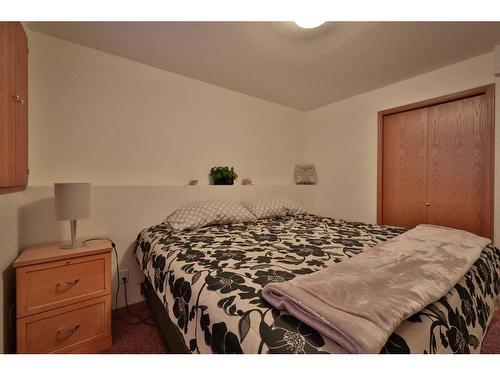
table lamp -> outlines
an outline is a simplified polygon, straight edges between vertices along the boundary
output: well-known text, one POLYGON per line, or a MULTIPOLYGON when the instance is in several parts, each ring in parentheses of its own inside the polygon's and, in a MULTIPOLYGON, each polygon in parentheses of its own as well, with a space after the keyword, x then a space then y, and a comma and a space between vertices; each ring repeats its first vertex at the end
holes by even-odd
POLYGON ((85 245, 77 241, 76 234, 77 220, 87 218, 90 216, 90 183, 54 183, 55 203, 55 212, 56 220, 70 220, 71 236, 71 243, 61 245, 61 249, 75 249, 85 245))

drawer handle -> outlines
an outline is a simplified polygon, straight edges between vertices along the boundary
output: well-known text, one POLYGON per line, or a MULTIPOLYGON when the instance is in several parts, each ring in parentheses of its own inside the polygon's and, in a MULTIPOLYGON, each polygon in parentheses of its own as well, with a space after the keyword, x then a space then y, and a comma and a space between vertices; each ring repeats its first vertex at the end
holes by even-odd
POLYGON ((76 284, 80 281, 80 279, 76 279, 71 281, 66 281, 57 283, 57 286, 60 287, 67 287, 72 286, 76 284))
POLYGON ((72 327, 58 330, 57 333, 59 335, 69 335, 74 333, 80 326, 80 324, 78 324, 72 327))

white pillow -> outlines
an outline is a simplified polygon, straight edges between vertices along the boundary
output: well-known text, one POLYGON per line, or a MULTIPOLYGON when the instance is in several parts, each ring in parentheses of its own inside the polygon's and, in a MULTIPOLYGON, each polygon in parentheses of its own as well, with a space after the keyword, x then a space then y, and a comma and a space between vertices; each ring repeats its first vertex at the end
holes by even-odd
POLYGON ((256 220, 255 216, 239 203, 228 201, 200 201, 188 205, 178 209, 166 218, 165 222, 174 230, 182 230, 199 228, 204 226, 222 224, 238 223, 252 221, 256 220))
POLYGON ((296 202, 286 199, 273 198, 275 199, 265 199, 250 201, 243 202, 242 205, 246 208, 258 219, 266 218, 271 217, 277 217, 289 215, 295 215, 305 213, 305 210, 296 202))

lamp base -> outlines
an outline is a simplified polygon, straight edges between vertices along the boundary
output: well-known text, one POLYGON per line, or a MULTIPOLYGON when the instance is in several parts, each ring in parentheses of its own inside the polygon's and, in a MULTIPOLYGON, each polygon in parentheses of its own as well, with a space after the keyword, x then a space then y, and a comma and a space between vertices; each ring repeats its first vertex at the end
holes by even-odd
POLYGON ((61 249, 76 249, 85 246, 85 243, 79 242, 75 242, 77 243, 67 243, 60 246, 61 249))
POLYGON ((64 244, 59 247, 62 249, 76 249, 85 246, 85 243, 84 243, 77 241, 76 233, 77 221, 75 220, 71 220, 70 224, 71 234, 71 242, 69 243, 64 244))

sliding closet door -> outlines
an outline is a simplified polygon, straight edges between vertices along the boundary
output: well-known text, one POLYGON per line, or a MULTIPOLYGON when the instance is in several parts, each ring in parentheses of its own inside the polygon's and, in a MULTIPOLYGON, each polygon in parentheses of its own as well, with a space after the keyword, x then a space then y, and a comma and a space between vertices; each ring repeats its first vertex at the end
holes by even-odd
POLYGON ((382 218, 378 220, 383 224, 410 227, 426 222, 427 166, 427 108, 423 108, 384 116, 380 130, 382 151, 379 163, 382 162, 381 176, 382 186, 378 187, 382 189, 381 214, 382 218))
POLYGON ((466 230, 490 238, 492 234, 492 137, 493 131, 488 102, 491 98, 485 94, 467 98, 429 107, 428 136, 428 199, 429 203, 428 212, 428 223, 466 230))

